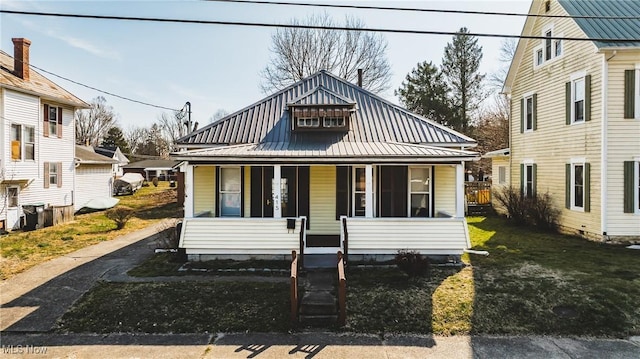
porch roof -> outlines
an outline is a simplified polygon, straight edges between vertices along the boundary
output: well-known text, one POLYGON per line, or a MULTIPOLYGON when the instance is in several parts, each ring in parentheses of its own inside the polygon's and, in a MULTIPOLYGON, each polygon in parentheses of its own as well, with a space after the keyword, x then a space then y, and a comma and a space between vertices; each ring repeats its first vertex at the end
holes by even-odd
POLYGON ((423 145, 392 142, 347 142, 325 143, 301 143, 266 142, 255 144, 243 144, 187 151, 173 154, 177 160, 198 161, 234 162, 247 161, 280 163, 295 162, 331 163, 382 162, 394 162, 424 160, 431 162, 438 162, 465 161, 477 159, 477 152, 423 145))

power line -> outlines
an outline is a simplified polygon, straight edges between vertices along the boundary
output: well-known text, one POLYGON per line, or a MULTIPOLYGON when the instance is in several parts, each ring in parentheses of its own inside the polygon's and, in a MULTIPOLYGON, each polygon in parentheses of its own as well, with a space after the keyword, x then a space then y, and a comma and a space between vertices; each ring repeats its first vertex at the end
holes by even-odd
MULTIPOLYGON (((108 20, 137 21, 148 22, 177 23, 212 25, 248 26, 255 27, 284 28, 314 29, 319 30, 358 31, 389 33, 411 34, 420 35, 445 35, 452 36, 459 35, 459 32, 445 31, 414 30, 382 28, 357 28, 341 26, 327 26, 296 24, 283 24, 248 22, 222 21, 212 20, 202 20, 167 18, 135 17, 78 14, 37 12, 8 10, 0 10, 1 13, 24 15, 75 18, 108 20)), ((536 39, 543 40, 548 39, 574 41, 595 41, 621 43, 640 41, 640 39, 612 38, 600 38, 552 37, 528 35, 519 35, 488 33, 464 33, 469 36, 480 37, 503 38, 530 39, 536 39)))
POLYGON ((272 5, 298 6, 307 7, 340 8, 374 10, 384 10, 414 12, 445 13, 480 15, 505 16, 528 17, 559 18, 584 19, 599 19, 632 20, 640 19, 640 16, 598 15, 599 16, 585 15, 564 15, 542 14, 530 14, 524 13, 502 12, 481 11, 461 10, 434 9, 418 8, 391 7, 375 6, 338 4, 307 3, 299 2, 275 1, 243 0, 203 0, 201 1, 214 2, 243 3, 246 4, 272 5))
POLYGON ((148 106, 161 109, 173 111, 181 111, 176 109, 149 103, 133 99, 120 95, 93 87, 68 78, 43 69, 32 64, 29 64, 29 66, 40 71, 80 86, 115 97, 128 101, 148 106))

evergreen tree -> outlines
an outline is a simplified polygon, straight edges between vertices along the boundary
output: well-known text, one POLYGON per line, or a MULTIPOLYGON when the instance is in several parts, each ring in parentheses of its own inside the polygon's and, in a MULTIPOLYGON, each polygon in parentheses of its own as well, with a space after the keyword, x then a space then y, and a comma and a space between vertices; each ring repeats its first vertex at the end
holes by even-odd
POLYGON ((452 42, 446 45, 441 67, 444 76, 451 90, 451 98, 454 110, 452 122, 452 127, 457 130, 463 133, 467 133, 471 126, 471 121, 470 114, 477 110, 480 103, 486 97, 482 87, 485 75, 478 72, 482 56, 482 47, 478 45, 478 41, 477 37, 469 35, 468 29, 464 26, 453 38, 452 42))
POLYGON ((122 131, 119 127, 115 126, 108 131, 101 144, 101 147, 110 148, 114 148, 119 147, 121 151, 125 154, 129 154, 131 151, 122 131))
POLYGON ((407 75, 400 88, 394 92, 399 98, 403 105, 409 110, 418 114, 447 126, 455 125, 451 123, 452 115, 451 104, 448 97, 449 89, 440 70, 433 63, 425 61, 419 64, 407 75))

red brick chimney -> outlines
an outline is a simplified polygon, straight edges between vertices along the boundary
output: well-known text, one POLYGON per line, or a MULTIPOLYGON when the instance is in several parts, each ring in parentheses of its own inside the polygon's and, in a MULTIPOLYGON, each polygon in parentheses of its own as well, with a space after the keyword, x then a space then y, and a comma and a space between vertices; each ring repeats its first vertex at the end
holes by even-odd
POLYGON ((31 41, 25 38, 12 38, 14 46, 14 74, 24 80, 28 82, 30 77, 29 56, 29 48, 31 41))

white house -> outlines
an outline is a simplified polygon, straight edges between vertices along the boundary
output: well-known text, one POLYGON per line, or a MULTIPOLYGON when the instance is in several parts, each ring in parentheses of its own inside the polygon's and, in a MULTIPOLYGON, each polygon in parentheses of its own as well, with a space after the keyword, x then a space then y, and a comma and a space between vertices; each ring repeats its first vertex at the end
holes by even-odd
POLYGON ((75 182, 75 197, 74 208, 76 211, 82 208, 92 200, 98 200, 102 201, 112 197, 114 180, 113 166, 118 161, 96 153, 92 147, 82 146, 76 145, 75 154, 76 161, 75 182))
POLYGON ((122 167, 127 165, 130 161, 122 152, 119 147, 112 148, 106 147, 93 147, 95 153, 108 157, 116 161, 112 166, 113 168, 113 172, 116 177, 121 177, 124 173, 122 167))
POLYGON ((14 57, 0 50, 0 161, 1 165, 0 180, 0 220, 5 229, 9 230, 19 227, 23 213, 22 206, 28 204, 42 204, 46 206, 69 206, 74 204, 74 165, 75 137, 74 114, 76 109, 89 108, 86 103, 29 67, 29 52, 30 40, 22 38, 14 38, 14 57))

